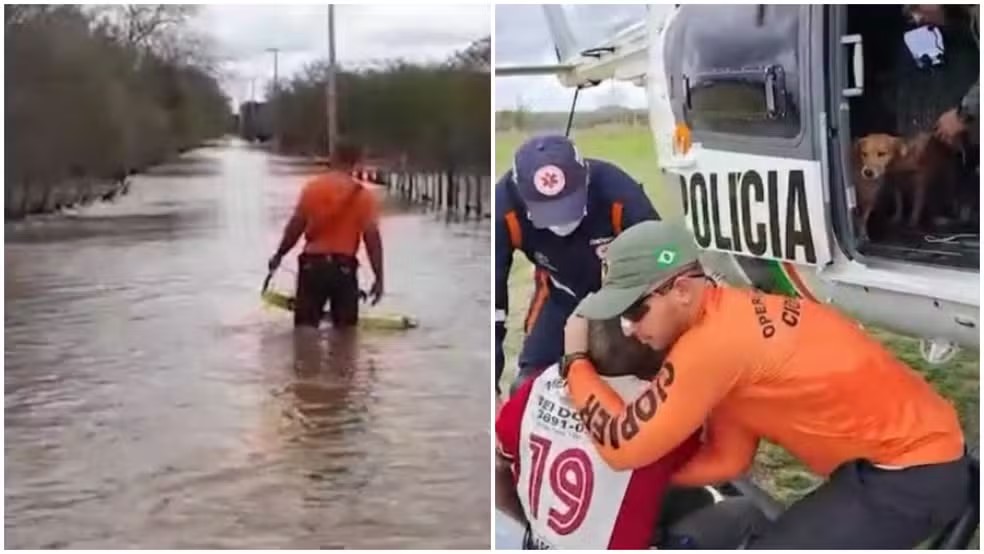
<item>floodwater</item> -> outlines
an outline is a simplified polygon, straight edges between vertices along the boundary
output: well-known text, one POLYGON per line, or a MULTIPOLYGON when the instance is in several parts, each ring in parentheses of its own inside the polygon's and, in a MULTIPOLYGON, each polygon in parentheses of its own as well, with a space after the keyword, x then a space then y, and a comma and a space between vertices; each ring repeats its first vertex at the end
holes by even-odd
MULTIPOLYGON (((490 242, 488 221, 447 224, 438 216, 385 205, 383 224, 387 294, 377 309, 418 317, 421 327, 406 331, 362 331, 354 335, 294 335, 290 314, 261 305, 259 291, 266 265, 310 167, 231 140, 191 152, 134 180, 129 194, 116 202, 5 225, 5 539, 7 548, 488 548, 490 544, 490 242)), ((292 276, 286 269, 273 279, 279 290, 293 291, 292 276)), ((362 287, 371 285, 371 274, 363 252, 362 287)), ((293 253, 283 266, 297 266, 293 253)))

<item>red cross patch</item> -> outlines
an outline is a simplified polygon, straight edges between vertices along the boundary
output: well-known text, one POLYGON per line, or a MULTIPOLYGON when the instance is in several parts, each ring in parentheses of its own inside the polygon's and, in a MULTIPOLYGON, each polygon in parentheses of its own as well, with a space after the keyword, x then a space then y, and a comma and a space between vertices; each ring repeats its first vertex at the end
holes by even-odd
POLYGON ((566 184, 565 174, 559 167, 552 165, 548 165, 540 168, 535 172, 533 179, 534 185, 537 191, 546 196, 555 196, 563 190, 566 184))

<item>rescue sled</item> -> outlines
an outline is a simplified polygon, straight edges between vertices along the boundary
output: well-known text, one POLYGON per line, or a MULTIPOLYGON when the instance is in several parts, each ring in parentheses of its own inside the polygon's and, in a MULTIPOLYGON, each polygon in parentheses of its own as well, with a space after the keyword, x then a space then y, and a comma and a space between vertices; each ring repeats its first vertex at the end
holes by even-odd
MULTIPOLYGON (((419 323, 415 318, 405 315, 373 311, 359 314, 359 327, 364 329, 381 330, 406 330, 418 327, 419 323)), ((261 298, 266 305, 293 312, 295 303, 295 297, 288 294, 272 290, 269 285, 271 274, 265 280, 261 292, 261 298)), ((367 296, 365 292, 360 291, 360 299, 365 300, 367 296)), ((329 319, 326 312, 325 319, 329 319)))

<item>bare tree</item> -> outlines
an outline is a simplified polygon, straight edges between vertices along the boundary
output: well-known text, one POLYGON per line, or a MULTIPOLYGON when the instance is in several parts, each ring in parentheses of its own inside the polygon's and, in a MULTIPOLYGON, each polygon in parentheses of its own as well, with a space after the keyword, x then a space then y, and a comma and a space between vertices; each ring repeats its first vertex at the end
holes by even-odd
MULTIPOLYGON (((5 157, 8 162, 4 168, 7 196, 21 199, 42 198, 40 209, 50 209, 45 200, 54 186, 87 194, 77 183, 95 179, 118 179, 129 171, 162 161, 178 150, 226 132, 229 120, 227 101, 215 79, 206 68, 174 60, 174 56, 155 53, 150 36, 178 40, 180 27, 173 27, 175 18, 159 18, 154 11, 139 12, 144 19, 133 33, 122 33, 108 21, 106 10, 64 6, 7 6, 5 10, 5 157), (19 194, 10 194, 12 186, 19 194)), ((25 200, 7 215, 38 209, 25 200)), ((64 190, 55 197, 65 198, 64 190)))
POLYGON ((489 71, 491 62, 491 37, 485 37, 472 43, 465 49, 454 54, 449 61, 449 66, 452 68, 482 71, 489 71))
POLYGON ((108 25, 116 39, 131 47, 153 49, 170 33, 184 25, 197 11, 197 6, 191 5, 119 5, 117 6, 100 6, 93 8, 96 21, 108 25))

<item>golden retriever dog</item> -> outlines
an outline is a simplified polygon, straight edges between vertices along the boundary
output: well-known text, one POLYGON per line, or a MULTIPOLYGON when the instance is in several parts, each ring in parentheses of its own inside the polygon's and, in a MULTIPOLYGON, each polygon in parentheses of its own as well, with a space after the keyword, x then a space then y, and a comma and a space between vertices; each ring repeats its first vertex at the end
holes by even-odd
POLYGON ((901 177, 895 191, 897 196, 896 212, 892 222, 899 223, 903 219, 901 198, 903 193, 911 199, 911 207, 908 220, 908 226, 914 229, 918 227, 931 200, 934 208, 940 216, 946 211, 954 212, 959 211, 956 184, 957 163, 955 157, 956 151, 928 132, 922 132, 904 140, 903 154, 893 161, 889 169, 892 174, 901 177))
POLYGON ((930 133, 924 132, 908 138, 902 138, 887 134, 871 134, 857 140, 855 144, 855 185, 857 193, 857 212, 859 229, 862 237, 867 236, 867 224, 887 177, 891 176, 894 207, 891 223, 900 224, 904 215, 904 196, 909 197, 911 206, 907 223, 910 228, 916 229, 924 217, 930 194, 935 203, 950 209, 956 200, 953 188, 955 179, 954 152, 930 133))
MULTIPOLYGON (((873 210, 890 168, 894 162, 906 155, 906 144, 898 137, 881 133, 867 135, 856 140, 854 147, 855 158, 854 169, 854 180, 857 197, 857 224, 861 236, 866 238, 868 221, 873 210)), ((901 197, 896 196, 896 211, 901 210, 901 197)))

